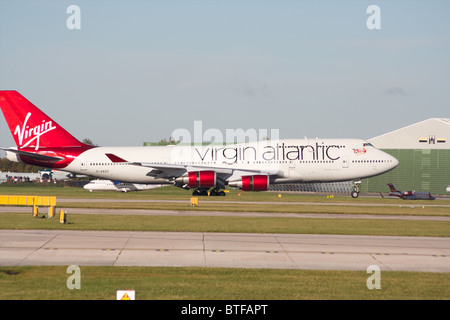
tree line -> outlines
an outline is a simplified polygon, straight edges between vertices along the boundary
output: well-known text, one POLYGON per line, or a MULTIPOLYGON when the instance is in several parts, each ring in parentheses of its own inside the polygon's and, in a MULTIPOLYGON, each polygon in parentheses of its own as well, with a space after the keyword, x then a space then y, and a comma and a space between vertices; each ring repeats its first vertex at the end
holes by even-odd
POLYGON ((44 169, 45 168, 41 167, 30 165, 23 163, 13 162, 5 158, 0 158, 0 171, 5 172, 23 172, 28 173, 33 172, 37 172, 44 169))

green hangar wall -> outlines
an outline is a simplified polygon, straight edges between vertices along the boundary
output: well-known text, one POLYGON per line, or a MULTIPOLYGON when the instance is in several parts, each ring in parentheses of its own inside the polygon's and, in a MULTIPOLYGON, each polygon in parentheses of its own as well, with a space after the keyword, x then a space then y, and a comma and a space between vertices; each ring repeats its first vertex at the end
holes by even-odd
POLYGON ((360 186, 361 193, 380 192, 389 192, 389 188, 386 183, 393 183, 398 190, 412 190, 430 192, 433 194, 445 194, 446 187, 450 184, 450 150, 427 150, 413 149, 409 150, 405 149, 381 149, 399 160, 400 164, 397 168, 389 172, 379 176, 363 180, 360 186))
POLYGON ((361 193, 369 193, 390 192, 387 183, 393 183, 398 190, 411 190, 429 192, 433 194, 441 195, 446 194, 446 187, 450 185, 450 119, 444 118, 432 118, 427 120, 402 128, 369 140, 374 146, 390 154, 399 160, 399 166, 395 169, 389 172, 379 176, 362 180, 360 187, 361 193))

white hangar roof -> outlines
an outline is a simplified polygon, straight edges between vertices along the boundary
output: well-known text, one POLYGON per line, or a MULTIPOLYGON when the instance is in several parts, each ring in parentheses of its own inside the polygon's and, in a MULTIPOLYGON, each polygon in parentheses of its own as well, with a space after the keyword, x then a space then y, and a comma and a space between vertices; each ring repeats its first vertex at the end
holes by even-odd
POLYGON ((432 118, 404 127, 367 140, 379 149, 450 149, 450 118, 432 118))

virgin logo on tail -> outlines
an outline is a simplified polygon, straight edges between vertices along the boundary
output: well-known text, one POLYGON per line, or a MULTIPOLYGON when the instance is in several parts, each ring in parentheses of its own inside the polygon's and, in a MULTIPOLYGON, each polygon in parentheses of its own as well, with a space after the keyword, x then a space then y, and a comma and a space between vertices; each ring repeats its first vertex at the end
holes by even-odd
POLYGON ((13 134, 18 136, 19 144, 22 148, 29 146, 32 142, 36 140, 35 150, 39 149, 40 136, 52 130, 56 129, 51 120, 46 122, 43 120, 41 124, 31 128, 27 127, 27 123, 32 114, 29 111, 21 128, 18 124, 13 134), (30 139, 26 143, 22 145, 24 139, 30 139))

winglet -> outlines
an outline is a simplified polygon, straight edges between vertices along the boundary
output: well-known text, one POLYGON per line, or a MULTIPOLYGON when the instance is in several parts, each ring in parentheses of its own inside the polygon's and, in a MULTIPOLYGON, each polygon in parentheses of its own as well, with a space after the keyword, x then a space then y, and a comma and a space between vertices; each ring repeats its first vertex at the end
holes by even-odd
POLYGON ((114 163, 124 163, 129 162, 111 153, 106 153, 105 155, 114 163))

